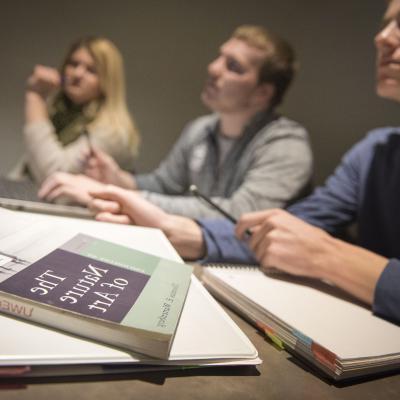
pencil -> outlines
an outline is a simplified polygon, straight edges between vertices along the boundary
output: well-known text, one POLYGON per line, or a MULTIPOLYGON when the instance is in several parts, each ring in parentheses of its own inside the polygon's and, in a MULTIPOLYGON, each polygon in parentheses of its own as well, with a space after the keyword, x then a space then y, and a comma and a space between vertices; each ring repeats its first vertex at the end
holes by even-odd
MULTIPOLYGON (((234 224, 236 225, 237 223, 237 219, 235 218, 230 214, 224 210, 215 203, 212 200, 201 193, 199 191, 196 185, 190 185, 189 190, 192 194, 199 198, 203 200, 213 208, 229 220, 234 224)), ((247 235, 251 236, 252 232, 248 229, 245 230, 247 231, 245 231, 247 235)))

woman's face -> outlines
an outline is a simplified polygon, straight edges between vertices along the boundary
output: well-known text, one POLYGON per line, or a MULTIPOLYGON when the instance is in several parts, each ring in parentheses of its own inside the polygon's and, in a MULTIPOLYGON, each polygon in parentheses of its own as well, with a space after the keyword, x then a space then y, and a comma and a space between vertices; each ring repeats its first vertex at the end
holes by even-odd
POLYGON ((87 49, 83 47, 81 47, 72 54, 64 69, 63 84, 65 94, 74 104, 81 105, 85 104, 101 96, 100 80, 96 68, 94 60, 87 49))

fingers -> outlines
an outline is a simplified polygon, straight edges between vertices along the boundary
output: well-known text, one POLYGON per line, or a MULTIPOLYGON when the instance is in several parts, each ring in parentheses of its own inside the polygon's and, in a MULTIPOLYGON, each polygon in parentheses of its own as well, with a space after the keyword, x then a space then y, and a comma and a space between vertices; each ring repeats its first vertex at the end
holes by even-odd
POLYGON ((109 155, 101 150, 97 147, 93 146, 92 152, 92 156, 93 162, 94 163, 96 167, 106 167, 114 165, 115 163, 114 159, 109 155))
MULTIPOLYGON (((44 181, 38 193, 38 198, 45 199, 48 201, 53 201, 62 196, 73 202, 85 205, 92 199, 88 192, 88 187, 93 184, 90 179, 82 175, 75 175, 59 172, 52 175, 44 181)), ((97 182, 96 185, 100 185, 97 182)))
POLYGON ((132 222, 128 216, 123 214, 118 214, 118 215, 107 212, 100 212, 102 213, 98 213, 95 217, 96 220, 104 222, 108 222, 122 224, 131 224, 132 222))
POLYGON ((87 162, 87 169, 98 169, 100 166, 100 162, 97 156, 98 149, 97 151, 95 148, 96 147, 92 145, 88 150, 89 150, 89 156, 87 162))
POLYGON ((43 198, 48 201, 51 202, 52 202, 59 197, 66 193, 64 192, 65 188, 61 185, 57 185, 59 186, 55 186, 49 190, 43 198))
POLYGON ((78 189, 72 186, 66 185, 61 185, 56 187, 46 196, 46 200, 52 202, 58 200, 67 203, 77 203, 83 205, 87 205, 91 200, 90 195, 86 192, 78 189))
POLYGON ((97 169, 98 167, 98 161, 93 155, 93 150, 90 154, 90 156, 87 161, 87 165, 86 169, 90 170, 91 169, 97 169))
POLYGON ((119 175, 122 174, 122 171, 118 165, 112 157, 98 148, 92 146, 91 156, 88 160, 86 165, 85 174, 91 177, 104 183, 117 184, 123 186, 119 184, 120 179, 119 175))
POLYGON ((278 248, 281 248, 281 243, 283 239, 291 229, 291 225, 296 221, 291 221, 295 218, 285 211, 280 209, 272 209, 264 211, 245 214, 240 218, 236 228, 236 234, 238 238, 245 238, 248 245, 261 265, 267 268, 274 267, 278 267, 281 265, 273 265, 274 262, 280 264, 278 260, 276 252, 278 248), (245 235, 246 230, 251 230, 252 236, 245 235))
POLYGON ((38 193, 38 197, 42 199, 47 199, 50 193, 57 187, 61 184, 64 179, 63 173, 55 173, 49 177, 44 181, 39 189, 38 193))
POLYGON ((102 175, 102 174, 98 166, 97 160, 90 156, 87 160, 84 170, 84 174, 89 177, 97 181, 103 182, 102 175))
POLYGON ((82 149, 77 160, 80 165, 82 170, 86 170, 90 157, 90 149, 88 148, 84 148, 86 149, 82 149))
POLYGON ((94 146, 93 147, 93 153, 92 153, 94 158, 97 159, 97 158, 101 158, 101 156, 103 153, 98 147, 94 146))
POLYGON ((113 185, 105 185, 104 188, 98 190, 94 190, 90 191, 90 195, 94 198, 99 199, 112 201, 116 202, 120 202, 123 201, 124 197, 125 197, 123 193, 125 190, 121 188, 117 187, 113 185))
POLYGON ((88 144, 87 147, 83 148, 80 153, 79 156, 80 161, 82 162, 82 161, 87 165, 88 165, 91 157, 91 150, 88 144))
POLYGON ((92 191, 89 193, 95 198, 105 202, 103 203, 97 203, 97 206, 102 207, 112 207, 107 209, 108 212, 126 214, 134 224, 142 226, 155 227, 160 227, 160 224, 168 215, 160 208, 151 203, 142 197, 138 192, 124 189, 112 185, 108 185, 104 190, 92 191), (115 203, 119 204, 119 210, 115 204, 115 203))
POLYGON ((58 188, 67 184, 71 181, 72 176, 69 174, 61 172, 56 172, 49 177, 44 181, 39 189, 38 193, 38 197, 42 199, 50 200, 55 198, 52 193, 59 190, 58 188))
POLYGON ((32 75, 36 76, 41 79, 46 80, 53 83, 59 83, 61 78, 59 72, 54 68, 39 64, 34 67, 33 73, 32 75))
POLYGON ((88 176, 99 181, 105 182, 105 172, 104 170, 102 161, 98 158, 97 154, 98 150, 95 150, 93 146, 88 157, 86 161, 86 163, 84 173, 88 176))
POLYGON ((112 165, 116 164, 116 163, 113 157, 110 156, 110 155, 103 151, 98 148, 97 148, 95 153, 98 160, 103 164, 112 165))
POLYGON ((270 237, 273 231, 273 227, 267 222, 258 226, 253 230, 253 234, 248 240, 248 245, 255 255, 257 260, 261 260, 265 255, 268 250, 269 246, 271 242, 271 238, 270 237))
POLYGON ((94 198, 89 202, 88 207, 90 210, 96 213, 104 212, 108 212, 113 214, 117 214, 121 212, 121 208, 118 202, 108 200, 104 200, 99 198, 94 198))
POLYGON ((61 77, 59 73, 56 69, 49 67, 41 65, 36 65, 30 77, 28 78, 27 83, 29 89, 39 92, 43 94, 60 87, 61 83, 61 77))
POLYGON ((99 221, 116 223, 121 224, 131 224, 134 222, 129 216, 124 214, 119 214, 123 211, 119 202, 117 201, 121 201, 120 191, 122 191, 122 189, 108 185, 104 190, 94 191, 89 193, 94 197, 89 203, 89 209, 97 213, 95 219, 99 221))
POLYGON ((246 238, 245 237, 246 230, 250 230, 252 232, 255 226, 259 225, 276 213, 276 209, 270 209, 272 210, 267 210, 256 212, 247 213, 241 216, 236 226, 235 231, 236 236, 240 239, 246 238))

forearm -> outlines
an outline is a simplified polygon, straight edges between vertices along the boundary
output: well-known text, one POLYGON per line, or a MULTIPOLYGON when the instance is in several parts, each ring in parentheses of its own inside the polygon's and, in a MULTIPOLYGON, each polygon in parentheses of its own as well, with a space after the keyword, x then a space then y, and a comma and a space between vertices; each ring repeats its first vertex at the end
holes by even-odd
POLYGON ((49 117, 46 102, 44 98, 36 92, 28 90, 25 94, 25 121, 27 124, 39 121, 47 120, 49 117))
POLYGON ((203 258, 205 253, 205 244, 200 226, 194 221, 188 218, 172 215, 168 215, 161 223, 161 228, 179 254, 186 260, 197 260, 203 258))
POLYGON ((357 246, 352 245, 340 240, 327 236, 323 242, 324 250, 316 260, 310 262, 315 262, 315 274, 320 278, 331 282, 361 300, 370 305, 373 303, 375 290, 379 278, 388 262, 386 258, 357 246))
POLYGON ((26 125, 24 129, 24 137, 26 152, 26 157, 28 165, 36 181, 40 182, 53 173, 59 171, 78 173, 82 172, 85 160, 83 155, 88 148, 88 143, 86 137, 82 136, 70 144, 64 147, 59 141, 54 131, 54 128, 50 121, 39 121, 26 125))
POLYGON ((187 260, 202 260, 206 262, 226 262, 246 264, 258 264, 246 243, 235 238, 233 231, 234 226, 230 221, 222 219, 202 219, 197 222, 189 218, 176 215, 166 214, 160 221, 159 227, 166 235, 180 255, 187 260))

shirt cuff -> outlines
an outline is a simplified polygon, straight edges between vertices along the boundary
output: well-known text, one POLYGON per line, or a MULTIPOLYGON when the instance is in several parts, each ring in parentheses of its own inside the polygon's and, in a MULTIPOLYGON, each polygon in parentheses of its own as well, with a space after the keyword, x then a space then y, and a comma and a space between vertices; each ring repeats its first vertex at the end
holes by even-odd
POLYGON ((400 260, 396 259, 390 259, 387 265, 380 276, 375 289, 374 300, 372 308, 374 313, 384 318, 392 321, 398 324, 400 323, 400 260))
POLYGON ((227 220, 221 219, 198 219, 197 223, 201 226, 206 249, 206 257, 200 262, 205 263, 224 263, 247 264, 258 264, 251 251, 248 247, 246 243, 237 239, 234 234, 234 224, 227 220))

